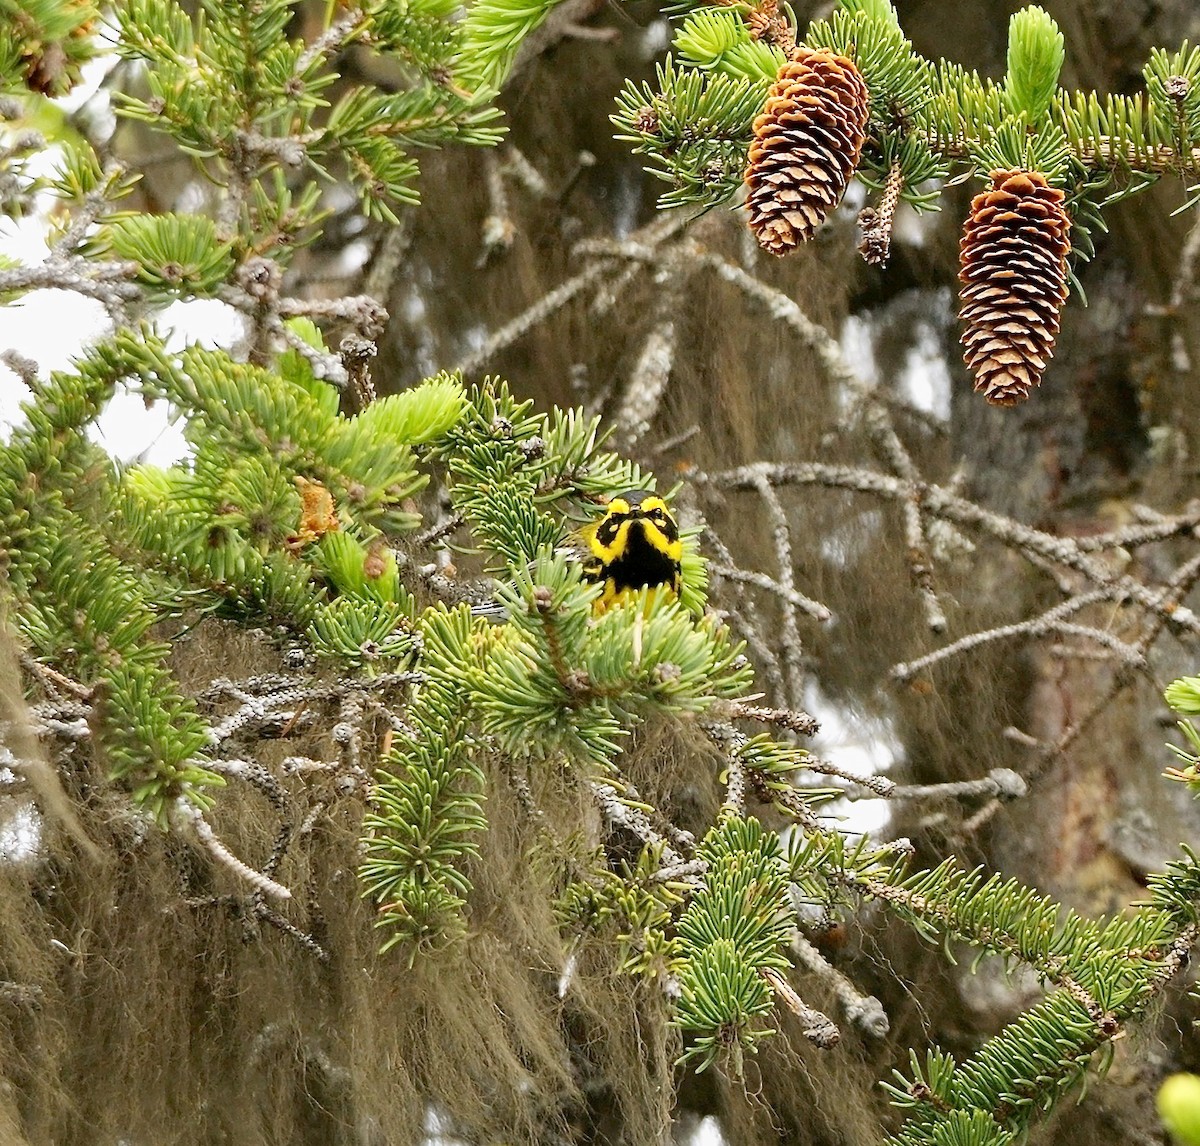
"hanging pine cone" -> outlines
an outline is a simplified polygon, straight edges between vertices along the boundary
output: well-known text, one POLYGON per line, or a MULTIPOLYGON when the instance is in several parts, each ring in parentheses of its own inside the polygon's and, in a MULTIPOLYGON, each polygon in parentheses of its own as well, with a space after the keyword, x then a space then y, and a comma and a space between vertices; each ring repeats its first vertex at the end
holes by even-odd
POLYGON ((1060 324, 1060 311, 1066 299, 1070 220, 1063 205, 1064 191, 1049 186, 1044 176, 1036 171, 1000 170, 991 171, 992 187, 973 199, 960 246, 961 318, 966 328, 961 338, 965 361, 975 375, 975 388, 993 405, 1012 406, 1025 399, 1039 383, 1053 351, 1060 324))
POLYGON ((869 109, 867 85, 852 61, 829 50, 796 47, 770 90, 763 112, 756 118, 745 178, 748 191, 749 224, 761 247, 774 255, 786 255, 809 238, 840 201, 859 160, 865 137, 869 109))

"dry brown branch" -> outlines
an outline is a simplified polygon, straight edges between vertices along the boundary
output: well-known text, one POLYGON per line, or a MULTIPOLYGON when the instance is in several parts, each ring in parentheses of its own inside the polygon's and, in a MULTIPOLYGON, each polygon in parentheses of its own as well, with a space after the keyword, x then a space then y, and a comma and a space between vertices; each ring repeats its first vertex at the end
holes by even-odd
POLYGON ((1145 658, 1142 652, 1107 633, 1086 626, 1068 625, 1065 618, 1087 607, 1113 598, 1112 592, 1106 588, 1079 594, 1028 620, 967 635, 922 657, 893 666, 891 673, 897 680, 906 681, 930 666, 993 641, 1022 636, 1044 636, 1050 633, 1074 634, 1097 641, 1115 651, 1125 663, 1140 669, 1145 669, 1145 658))
MULTIPOLYGON (((792 299, 726 260, 707 252, 694 243, 687 247, 694 257, 767 310, 771 316, 782 321, 817 357, 831 382, 842 388, 851 400, 851 412, 860 411, 869 438, 880 457, 901 477, 917 484, 921 476, 893 426, 891 405, 849 366, 838 342, 820 325, 812 321, 792 299)), ((930 556, 919 500, 915 495, 905 506, 905 531, 912 577, 921 597, 929 628, 934 632, 945 631, 946 619, 933 582, 933 563, 930 556)))
MULTIPOLYGON (((972 799, 981 796, 998 796, 1005 800, 1020 798, 1027 794, 1028 786, 1024 778, 1010 769, 998 768, 992 770, 987 776, 977 780, 939 783, 928 785, 894 786, 887 795, 893 800, 928 801, 972 799)), ((854 793, 847 793, 849 799, 860 798, 854 793)))
POLYGON ((674 259, 663 259, 652 277, 656 292, 650 328, 630 375, 622 389, 612 418, 617 441, 625 449, 631 448, 649 431, 666 393, 675 358, 677 333, 676 316, 681 312, 687 281, 687 266, 674 259))
MULTIPOLYGON (((485 367, 502 351, 538 327, 577 296, 606 277, 626 270, 621 261, 609 256, 594 258, 575 276, 543 295, 522 313, 496 330, 484 344, 461 360, 453 369, 466 375, 474 374, 485 367)), ((636 247, 646 243, 651 250, 686 226, 687 218, 679 212, 657 220, 639 231, 631 241, 636 247)), ((579 253, 590 253, 585 249, 579 253)))
POLYGON ((724 720, 747 719, 771 725, 799 735, 812 736, 819 730, 819 723, 810 715, 804 711, 792 709, 780 709, 761 706, 750 703, 746 700, 728 701, 717 700, 712 704, 710 711, 713 716, 724 720))
MULTIPOLYGON (((781 698, 785 697, 785 686, 782 669, 778 656, 767 639, 757 604, 752 596, 744 591, 745 582, 737 578, 730 578, 738 603, 737 607, 729 609, 729 616, 734 628, 748 644, 755 658, 759 669, 775 696, 781 698)), ((705 539, 716 552, 723 568, 735 569, 733 556, 716 531, 710 525, 706 530, 705 539)))
POLYGON ((865 775, 847 770, 831 762, 814 757, 807 757, 802 764, 804 769, 818 774, 832 776, 846 781, 863 790, 861 793, 847 792, 847 798, 892 798, 898 790, 895 782, 883 776, 865 775))
POLYGON ((722 563, 714 563, 709 564, 709 572, 712 577, 754 586, 779 597, 786 603, 799 609, 818 622, 825 623, 833 617, 828 607, 783 584, 766 574, 751 570, 746 570, 722 563))

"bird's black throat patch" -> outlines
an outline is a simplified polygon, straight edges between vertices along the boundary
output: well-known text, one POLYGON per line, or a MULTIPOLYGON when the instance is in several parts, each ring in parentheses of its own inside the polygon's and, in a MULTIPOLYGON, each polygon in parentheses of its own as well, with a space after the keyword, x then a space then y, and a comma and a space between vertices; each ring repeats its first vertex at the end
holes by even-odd
POLYGON ((630 524, 627 544, 623 553, 604 567, 605 575, 617 591, 628 589, 638 589, 666 584, 673 587, 677 585, 679 570, 678 564, 646 539, 644 524, 635 520, 630 524))

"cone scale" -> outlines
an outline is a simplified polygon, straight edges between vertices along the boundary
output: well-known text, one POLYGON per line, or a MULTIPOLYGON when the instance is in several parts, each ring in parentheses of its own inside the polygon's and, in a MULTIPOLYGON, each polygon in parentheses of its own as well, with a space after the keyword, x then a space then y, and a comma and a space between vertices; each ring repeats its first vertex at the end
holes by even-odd
POLYGON ((745 178, 749 224, 760 246, 771 254, 784 256, 812 237, 818 227, 837 206, 859 162, 869 114, 869 99, 866 85, 854 62, 829 50, 795 47, 771 88, 762 113, 756 118, 745 178))
POLYGON ((1051 187, 1039 171, 997 170, 990 172, 992 187, 973 199, 960 246, 960 318, 965 328, 961 338, 965 361, 975 376, 975 388, 991 404, 1010 407, 1028 398, 1039 382, 1053 352, 1060 325, 1060 312, 1067 296, 1067 259, 1070 249, 1070 220, 1063 203, 1064 191, 1051 187))

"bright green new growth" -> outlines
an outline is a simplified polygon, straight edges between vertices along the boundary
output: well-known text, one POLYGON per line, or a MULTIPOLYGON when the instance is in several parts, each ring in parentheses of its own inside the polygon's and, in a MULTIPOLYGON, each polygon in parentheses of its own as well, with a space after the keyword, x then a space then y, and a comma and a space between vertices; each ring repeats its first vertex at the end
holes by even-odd
POLYGON ((1200 731, 1189 717, 1200 715, 1200 677, 1183 677, 1175 680, 1167 688, 1164 694, 1167 704, 1182 718, 1177 725, 1187 744, 1187 748, 1168 743, 1168 748, 1183 764, 1183 768, 1170 768, 1165 774, 1168 778, 1185 783, 1194 795, 1200 795, 1200 731))
POLYGON ((1006 76, 1004 86, 1005 104, 1011 115, 1024 117, 1029 124, 1037 124, 1048 113, 1065 57, 1064 39, 1055 21, 1041 8, 1030 6, 1014 14, 1010 20, 1006 76))
POLYGON ((1200 677, 1189 677, 1185 676, 1177 679, 1168 686, 1164 694, 1167 704, 1178 713, 1188 716, 1200 715, 1200 677))
POLYGON ((1200 139, 1200 48, 1191 47, 1185 40, 1177 52, 1171 54, 1160 48, 1154 49, 1143 72, 1152 112, 1152 131, 1157 141, 1169 145, 1182 155, 1191 151, 1200 139))

